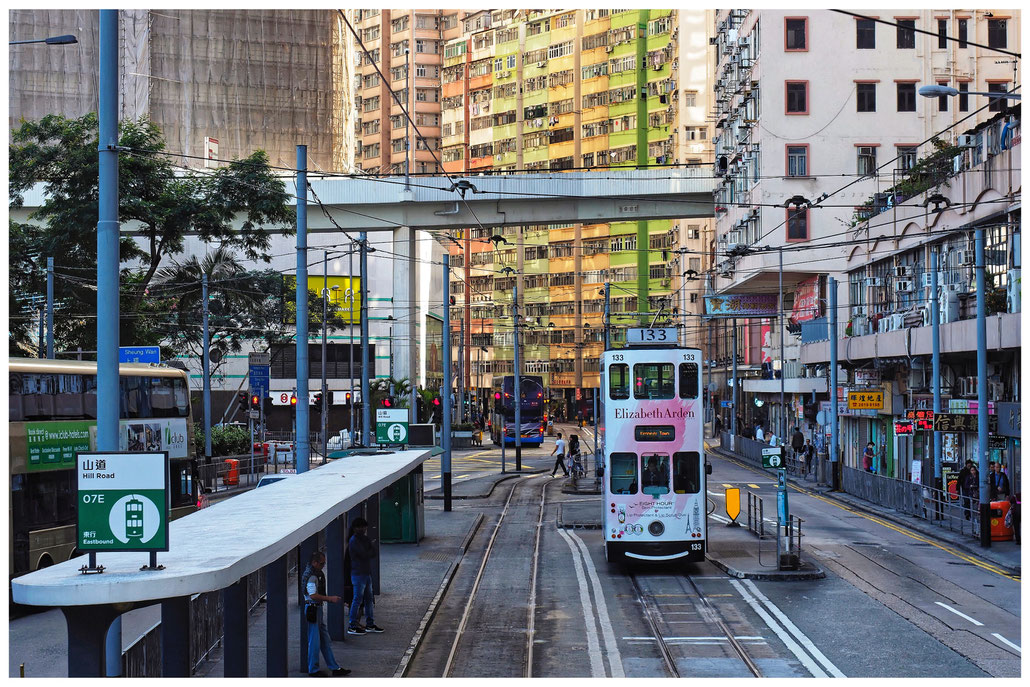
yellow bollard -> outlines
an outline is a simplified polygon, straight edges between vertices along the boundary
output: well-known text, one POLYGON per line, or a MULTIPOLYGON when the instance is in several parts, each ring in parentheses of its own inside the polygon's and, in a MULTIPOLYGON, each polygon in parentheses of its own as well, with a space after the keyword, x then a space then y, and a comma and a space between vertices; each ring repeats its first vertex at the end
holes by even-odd
POLYGON ((740 513, 740 492, 739 488, 733 487, 725 489, 726 514, 732 521, 726 525, 730 527, 740 527, 736 520, 740 513))

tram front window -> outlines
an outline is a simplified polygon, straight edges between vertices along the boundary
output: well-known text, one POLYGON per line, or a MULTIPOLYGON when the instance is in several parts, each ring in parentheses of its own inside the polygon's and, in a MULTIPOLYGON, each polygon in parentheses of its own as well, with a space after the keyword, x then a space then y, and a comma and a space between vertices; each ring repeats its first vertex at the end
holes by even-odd
POLYGON ((642 363, 634 365, 634 398, 655 400, 660 399, 674 399, 674 367, 672 363, 642 363))
POLYGON ((697 452, 678 452, 673 454, 673 488, 675 493, 682 494, 698 493, 700 486, 700 460, 701 454, 697 452))
POLYGON ((646 454, 641 457, 641 462, 644 467, 641 478, 643 493, 655 496, 669 493, 669 457, 665 454, 646 454))
POLYGON ((620 452, 611 454, 610 459, 611 464, 610 473, 610 489, 612 494, 632 495, 637 493, 637 454, 620 452))
POLYGON ((610 398, 613 400, 622 400, 629 399, 630 395, 629 388, 629 366, 625 364, 613 364, 609 366, 609 382, 610 398))

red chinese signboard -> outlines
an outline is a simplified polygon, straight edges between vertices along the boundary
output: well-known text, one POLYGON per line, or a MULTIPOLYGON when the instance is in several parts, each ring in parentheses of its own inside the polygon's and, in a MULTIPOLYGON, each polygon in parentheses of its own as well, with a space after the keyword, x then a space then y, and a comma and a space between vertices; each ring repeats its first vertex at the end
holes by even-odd
POLYGON ((819 277, 815 276, 798 283, 795 293, 791 319, 796 323, 811 320, 819 316, 819 277))

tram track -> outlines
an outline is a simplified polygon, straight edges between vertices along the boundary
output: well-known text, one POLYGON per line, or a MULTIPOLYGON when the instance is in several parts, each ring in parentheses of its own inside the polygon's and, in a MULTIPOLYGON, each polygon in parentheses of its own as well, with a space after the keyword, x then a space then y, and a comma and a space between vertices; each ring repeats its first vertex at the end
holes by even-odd
MULTIPOLYGON (((426 677, 531 677, 533 673, 533 647, 535 639, 535 614, 540 546, 548 481, 536 482, 531 477, 518 479, 512 486, 486 543, 478 549, 481 553, 474 576, 469 565, 455 575, 460 578, 448 589, 431 621, 426 626, 424 636, 403 671, 403 675, 426 677), (539 500, 533 522, 536 532, 531 541, 531 552, 525 535, 526 519, 517 519, 531 509, 539 500), (520 615, 521 605, 511 602, 521 590, 526 598, 525 616, 520 615), (518 561, 524 561, 528 568, 522 576, 518 561)), ((462 554, 462 561, 467 563, 474 549, 462 554)))
POLYGON ((704 627, 715 627, 726 638, 733 655, 742 662, 753 677, 763 677, 761 670, 731 629, 719 611, 701 590, 689 574, 665 575, 660 578, 631 571, 628 575, 636 598, 643 612, 644 620, 655 642, 669 677, 717 677, 684 674, 677 662, 676 653, 665 637, 669 624, 664 616, 661 599, 667 597, 696 599, 695 607, 699 621, 704 627), (671 589, 661 587, 659 580, 676 580, 676 585, 671 589))

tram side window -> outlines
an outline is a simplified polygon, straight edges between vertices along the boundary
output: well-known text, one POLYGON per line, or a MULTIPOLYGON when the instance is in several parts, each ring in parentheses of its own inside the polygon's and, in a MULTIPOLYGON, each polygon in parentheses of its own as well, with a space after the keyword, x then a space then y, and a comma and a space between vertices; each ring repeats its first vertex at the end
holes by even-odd
POLYGON ((679 397, 686 399, 696 399, 698 396, 699 382, 699 366, 695 363, 680 363, 679 368, 679 397))
POLYGON ((609 366, 609 380, 610 398, 613 400, 622 400, 629 399, 629 366, 625 364, 614 364, 609 366))
POLYGON ((701 457, 700 452, 678 452, 673 454, 673 491, 678 494, 689 494, 698 493, 700 489, 701 457))
POLYGON ((612 494, 632 495, 637 493, 637 457, 635 453, 620 452, 611 454, 610 459, 611 464, 610 473, 610 490, 612 494))
POLYGON ((655 496, 669 493, 669 455, 654 453, 642 455, 641 460, 643 467, 641 479, 643 493, 655 496))
POLYGON ((670 363, 643 363, 634 365, 634 399, 674 399, 674 365, 670 363))

